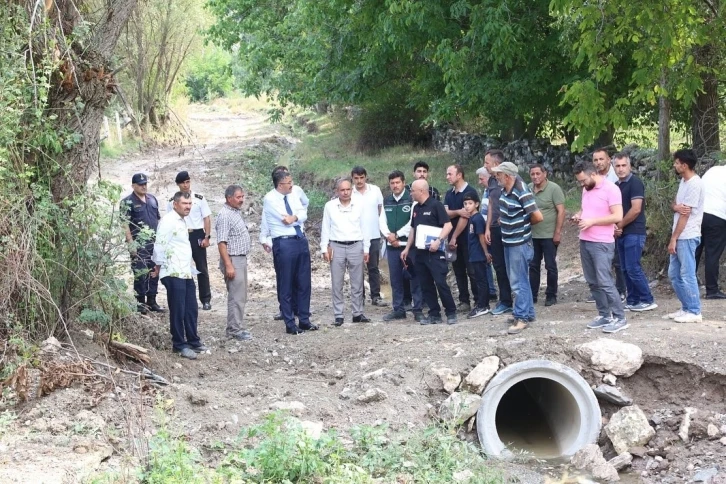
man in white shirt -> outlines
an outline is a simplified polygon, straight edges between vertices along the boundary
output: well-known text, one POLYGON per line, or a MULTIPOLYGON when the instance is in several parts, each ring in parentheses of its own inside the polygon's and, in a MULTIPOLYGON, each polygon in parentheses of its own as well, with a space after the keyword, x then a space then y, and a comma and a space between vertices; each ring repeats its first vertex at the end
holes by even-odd
MULTIPOLYGON (((303 189, 293 182, 291 195, 298 197, 303 208, 307 209, 309 204, 309 200, 303 189)), ((270 239, 270 244, 267 245, 272 246, 268 228, 264 218, 262 218, 260 238, 270 239)), ((279 291, 277 292, 279 311, 273 318, 276 321, 284 320, 282 314, 282 310, 280 302, 279 291)), ((288 168, 282 165, 278 165, 273 169, 272 174, 273 178, 277 172, 285 172, 290 173, 288 168)), ((296 317, 298 315, 297 307, 295 304, 295 298, 293 298, 293 311, 296 317)), ((275 267, 276 276, 278 272, 276 265, 277 263, 277 259, 273 257, 273 263, 275 267)), ((276 280, 276 287, 279 287, 279 280, 276 280)))
POLYGON ((363 264, 369 261, 370 240, 364 236, 364 202, 362 197, 352 198, 352 185, 350 179, 341 179, 336 184, 336 193, 338 197, 326 203, 321 228, 321 250, 323 259, 331 264, 332 296, 335 326, 341 326, 344 322, 344 310, 343 289, 345 272, 347 267, 350 279, 353 322, 371 322, 363 313, 364 301, 364 285, 363 264))
MULTIPOLYGON (((199 299, 202 304, 202 310, 211 310, 211 289, 209 280, 206 250, 210 243, 211 233, 211 211, 204 196, 191 190, 190 174, 186 171, 182 171, 177 174, 175 180, 180 192, 191 194, 192 207, 185 219, 188 231, 188 237, 192 251, 192 256, 198 273, 197 277, 199 286, 199 299)), ((167 213, 172 211, 173 198, 167 203, 167 213)))
MULTIPOLYGON (((352 198, 361 198, 358 202, 363 211, 363 238, 370 240, 370 256, 367 265, 371 301, 374 306, 387 306, 380 295, 380 277, 379 264, 381 245, 381 237, 379 229, 379 218, 382 211, 383 197, 380 188, 367 182, 367 171, 361 166, 356 166, 350 171, 354 187, 352 198)), ((365 298, 365 287, 364 289, 364 300, 365 298)))
POLYGON ((704 212, 701 227, 702 240, 696 251, 696 267, 698 267, 702 253, 705 252, 705 271, 706 299, 726 299, 726 294, 719 289, 719 270, 720 260, 726 246, 726 166, 713 166, 704 175, 702 179, 705 191, 704 212))
POLYGON ((192 250, 189 243, 187 226, 184 220, 191 210, 193 197, 190 193, 176 192, 173 198, 172 210, 164 215, 158 225, 152 258, 156 265, 152 276, 158 277, 166 289, 170 317, 173 351, 188 359, 197 359, 197 353, 207 351, 197 334, 198 310, 195 298, 196 290, 193 278, 192 257, 192 250))
POLYGON ((286 171, 277 171, 272 174, 273 189, 264 196, 261 224, 260 240, 266 252, 272 252, 276 274, 278 298, 287 334, 297 335, 307 331, 317 330, 319 328, 310 322, 311 270, 311 262, 309 244, 304 232, 304 223, 307 219, 307 209, 303 206, 299 197, 293 194, 293 182, 290 173, 286 171), (300 325, 295 322, 295 307, 300 325))
POLYGON ((668 314, 668 318, 673 319, 679 323, 702 322, 700 295, 696 275, 695 251, 701 241, 701 226, 703 215, 705 192, 702 181, 695 171, 695 167, 698 161, 695 151, 688 149, 681 149, 674 153, 674 169, 681 179, 675 201, 671 207, 674 213, 673 232, 667 249, 670 255, 668 274, 677 297, 681 303, 681 309, 673 313, 668 314))

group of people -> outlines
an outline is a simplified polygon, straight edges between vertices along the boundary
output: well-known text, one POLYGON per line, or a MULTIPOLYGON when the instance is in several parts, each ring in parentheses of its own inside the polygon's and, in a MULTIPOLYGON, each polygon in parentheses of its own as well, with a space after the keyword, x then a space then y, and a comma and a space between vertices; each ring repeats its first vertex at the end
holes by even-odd
MULTIPOLYGON (((325 204, 320 236, 320 255, 330 266, 334 327, 345 323, 344 278, 349 273, 352 323, 371 322, 364 313, 367 271, 370 302, 378 306, 390 306, 381 296, 379 259, 386 256, 392 289, 390 311, 382 318, 386 321, 406 319, 409 311, 420 325, 442 324, 442 305, 447 324, 456 324, 459 312, 469 318, 510 313, 508 334, 519 334, 536 320, 535 307, 539 300, 542 260, 546 271, 544 306, 557 305, 558 287, 557 251, 565 222, 565 195, 540 163, 529 166, 530 184, 524 183, 515 164, 505 161, 502 150, 489 150, 476 173, 482 192, 467 183, 462 165, 449 165, 445 175, 450 188, 443 197, 428 182, 429 166, 421 160, 413 168, 413 183, 407 184, 404 172, 395 169, 388 176, 389 194, 384 198, 380 188, 370 183, 365 167, 353 167, 350 176, 336 180, 334 197, 325 204), (450 264, 456 277, 458 305, 446 280, 450 264)), ((625 311, 650 311, 657 307, 640 263, 646 237, 645 184, 633 173, 629 155, 617 152, 611 159, 606 150, 596 150, 591 161, 577 162, 573 175, 582 188, 582 207, 569 220, 578 226, 582 269, 599 315, 586 326, 612 334, 628 327, 625 311)), ((211 213, 204 197, 191 191, 189 174, 183 171, 175 177, 180 190, 170 199, 166 215, 161 219, 156 198, 146 192, 146 175, 136 173, 132 180, 133 193, 122 201, 128 221, 127 240, 133 242, 132 261, 139 312, 164 311, 156 301, 157 280, 166 286, 174 351, 192 360, 204 348, 197 333, 197 303, 193 276, 197 275, 202 309, 212 308, 205 254, 211 234, 211 213)), ((693 150, 680 150, 674 154, 674 168, 681 180, 672 208, 674 215, 672 236, 668 248, 670 256, 669 276, 682 308, 667 316, 677 322, 702 321, 696 268, 702 252, 706 259, 706 299, 726 299, 718 286, 718 262, 726 244, 726 166, 714 166, 701 179, 695 172, 697 159, 693 150)), ((311 248, 305 232, 309 200, 285 166, 272 170, 272 189, 264 196, 259 242, 273 256, 279 312, 275 319, 283 321, 288 334, 295 335, 319 329, 311 320, 311 248)), ((252 338, 244 321, 247 298, 247 257, 253 244, 241 211, 245 193, 239 185, 230 185, 215 224, 221 270, 228 290, 227 336, 241 341, 252 338)))

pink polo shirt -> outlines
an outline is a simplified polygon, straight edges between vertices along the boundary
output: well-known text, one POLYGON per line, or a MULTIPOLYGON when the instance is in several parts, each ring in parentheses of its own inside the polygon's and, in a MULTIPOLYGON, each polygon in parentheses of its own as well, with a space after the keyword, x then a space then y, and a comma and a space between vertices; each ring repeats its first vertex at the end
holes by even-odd
MULTIPOLYGON (((610 207, 616 205, 622 205, 622 199, 621 192, 618 186, 604 178, 591 190, 587 190, 583 187, 582 200, 582 210, 581 219, 597 218, 609 216, 611 214, 610 207)), ((597 225, 581 231, 579 236, 580 240, 603 243, 614 243, 614 230, 615 224, 609 225, 597 225)))

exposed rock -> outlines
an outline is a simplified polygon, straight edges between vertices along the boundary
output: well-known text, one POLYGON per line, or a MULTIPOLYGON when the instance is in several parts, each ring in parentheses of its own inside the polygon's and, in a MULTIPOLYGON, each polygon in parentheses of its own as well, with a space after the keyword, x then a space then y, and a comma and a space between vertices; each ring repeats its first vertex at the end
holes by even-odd
POLYGON ((472 394, 467 392, 455 392, 446 399, 441 405, 439 411, 439 416, 442 420, 449 421, 455 421, 461 423, 474 416, 478 410, 481 400, 481 396, 472 394))
POLYGON ((194 390, 187 394, 187 398, 192 405, 203 406, 209 403, 210 398, 206 393, 194 390))
POLYGON ((646 416, 638 406, 636 405, 622 408, 612 416, 609 422, 605 427, 605 431, 613 444, 615 451, 621 454, 628 451, 630 448, 644 445, 655 435, 655 431, 649 424, 646 416))
POLYGON ((633 404, 632 398, 625 396, 615 387, 609 385, 603 384, 594 389, 594 392, 597 398, 614 404, 620 406, 628 406, 633 404))
POLYGON ((684 442, 688 442, 689 438, 691 422, 692 416, 697 413, 697 409, 693 407, 686 407, 684 410, 683 417, 679 428, 678 435, 684 442))
POLYGON ((615 467, 610 464, 605 460, 599 447, 595 444, 588 444, 580 450, 572 457, 571 462, 577 469, 582 470, 591 474, 593 478, 600 480, 611 482, 620 480, 618 473, 615 467))
POLYGON ((605 374, 603 378, 603 382, 609 385, 614 386, 616 385, 617 379, 614 375, 613 375, 609 373, 605 374))
POLYGON ((300 415, 306 408, 302 402, 296 401, 284 402, 286 401, 278 401, 270 404, 270 408, 274 410, 280 410, 287 411, 294 415, 300 415))
POLYGON ((712 423, 709 423, 707 427, 707 434, 709 438, 714 440, 717 439, 720 433, 718 427, 712 423))
POLYGON ((462 385, 462 389, 474 394, 481 394, 489 381, 499 369, 499 358, 496 356, 488 356, 481 361, 465 378, 462 385))
POLYGON ((707 482, 705 483, 711 482, 713 478, 717 476, 719 470, 715 467, 704 469, 699 471, 694 475, 693 480, 695 482, 707 482))
POLYGON ((431 371, 433 374, 437 376, 441 383, 441 388, 451 395, 454 391, 455 392, 461 382, 461 377, 459 373, 452 370, 448 368, 432 368, 431 371))
POLYGON ((41 344, 41 353, 44 355, 50 355, 57 354, 61 348, 61 344, 55 337, 51 336, 45 340, 41 344))
POLYGON ((386 392, 378 388, 367 389, 369 390, 358 396, 356 400, 361 403, 371 403, 381 401, 389 398, 386 392))
POLYGON ((360 379, 365 380, 371 380, 379 378, 384 375, 385 370, 386 369, 382 368, 375 371, 366 374, 360 379))
POLYGON ((633 457, 630 453, 626 452, 615 457, 607 462, 611 465, 618 471, 622 471, 624 469, 628 467, 632 464, 633 457))
POLYGON ((323 428, 323 422, 314 422, 305 420, 300 422, 300 426, 301 426, 308 436, 314 440, 318 440, 322 434, 323 428))
POLYGON ((719 441, 722 445, 726 446, 726 437, 722 437, 719 441))
POLYGON ((577 354, 583 361, 589 364, 595 369, 609 372, 615 375, 628 377, 633 375, 641 366, 644 360, 642 351, 638 346, 616 340, 605 338, 602 338, 586 343, 580 345, 576 348, 577 354))

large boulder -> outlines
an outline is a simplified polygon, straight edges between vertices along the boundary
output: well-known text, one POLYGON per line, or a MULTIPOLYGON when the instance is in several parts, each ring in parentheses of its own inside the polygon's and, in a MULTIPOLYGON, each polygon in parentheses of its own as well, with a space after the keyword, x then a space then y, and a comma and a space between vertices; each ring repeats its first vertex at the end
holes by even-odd
POLYGON ((455 392, 448 397, 441 405, 439 411, 440 418, 445 421, 453 421, 457 424, 461 424, 476 414, 479 408, 481 401, 481 396, 472 394, 467 392, 455 392))
POLYGON ((630 448, 644 445, 651 440, 655 434, 655 430, 649 425, 647 417, 644 413, 637 405, 633 405, 621 409, 612 416, 609 422, 605 427, 605 432, 613 444, 615 451, 619 454, 627 452, 630 448))
POLYGON ((628 406, 633 404, 633 399, 625 395, 617 388, 606 384, 603 384, 594 389, 595 394, 598 399, 612 403, 619 406, 628 406))
POLYGON ((467 375, 462 384, 462 389, 474 394, 481 394, 489 381, 499 369, 499 358, 496 356, 489 356, 485 358, 467 375))
POLYGON ((576 349, 577 355, 586 363, 590 365, 596 370, 608 372, 615 375, 628 377, 634 374, 642 365, 644 360, 642 351, 638 346, 616 340, 605 338, 601 338, 590 342, 579 345, 576 349))
POLYGON ((599 447, 595 444, 587 444, 572 457, 571 462, 577 469, 587 472, 595 479, 608 482, 619 481, 620 479, 616 468, 605 460, 599 447))

